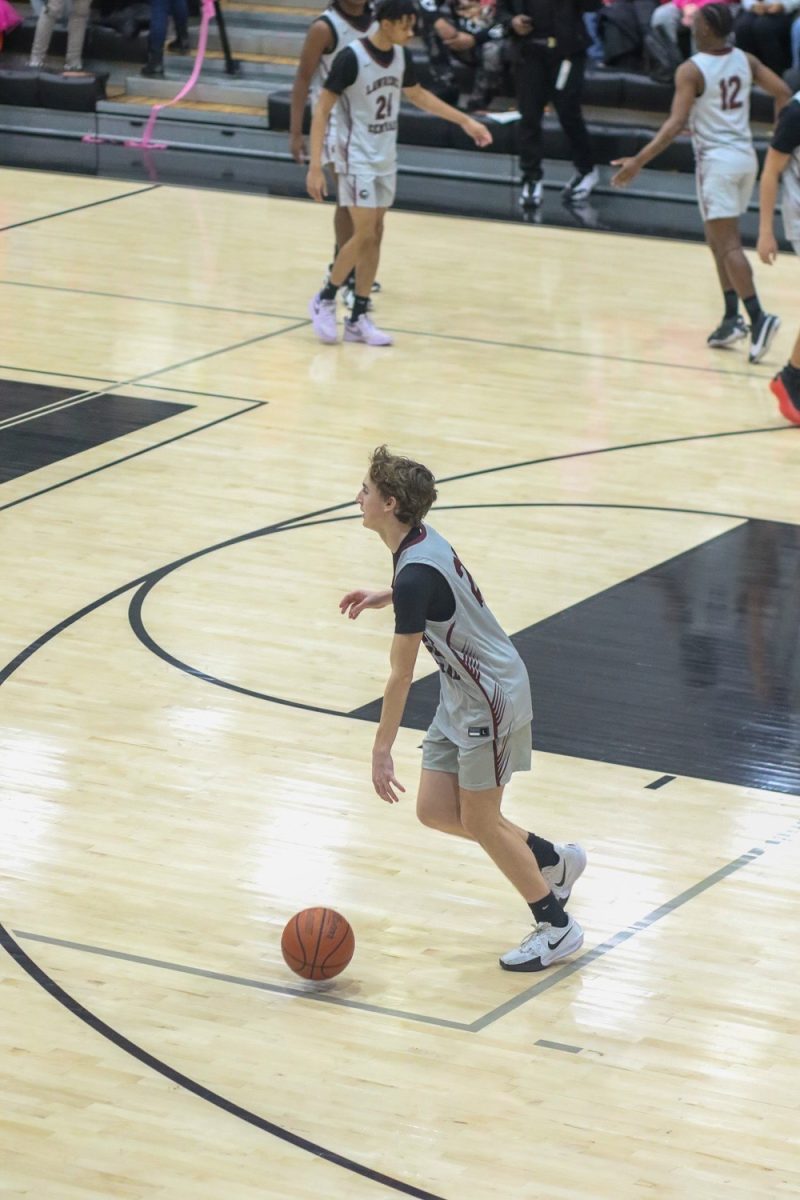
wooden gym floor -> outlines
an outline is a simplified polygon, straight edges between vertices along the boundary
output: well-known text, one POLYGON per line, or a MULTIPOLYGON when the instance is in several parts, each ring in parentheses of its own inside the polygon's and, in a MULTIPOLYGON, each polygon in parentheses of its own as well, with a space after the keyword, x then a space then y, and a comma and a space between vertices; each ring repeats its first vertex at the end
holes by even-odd
POLYGON ((785 320, 768 362, 749 369, 744 351, 710 352, 704 342, 720 311, 709 255, 698 245, 394 213, 388 218, 378 318, 398 334, 391 351, 316 343, 304 307, 330 256, 330 210, 295 201, 0 171, 2 623, 0 627, 0 921, 2 925, 0 1195, 45 1200, 305 1200, 376 1200, 396 1194, 439 1200, 758 1200, 800 1195, 796 933, 800 859, 800 546, 797 489, 800 438, 778 418, 766 381, 786 357, 800 317, 796 261, 758 272, 764 302, 785 320), (392 628, 388 610, 345 624, 336 603, 348 587, 387 581, 389 557, 351 507, 371 448, 384 441, 426 461, 443 481, 432 522, 450 538, 532 666, 537 759, 509 791, 508 813, 549 838, 582 841, 590 862, 570 905, 588 933, 581 955, 540 977, 501 973, 496 956, 525 934, 528 911, 478 850, 417 826, 412 801, 431 687, 423 662, 395 759, 409 798, 388 810, 370 793, 369 754, 392 628), (355 926, 356 958, 338 981, 317 990, 292 977, 280 959, 279 932, 293 911, 315 903, 339 908, 355 926))

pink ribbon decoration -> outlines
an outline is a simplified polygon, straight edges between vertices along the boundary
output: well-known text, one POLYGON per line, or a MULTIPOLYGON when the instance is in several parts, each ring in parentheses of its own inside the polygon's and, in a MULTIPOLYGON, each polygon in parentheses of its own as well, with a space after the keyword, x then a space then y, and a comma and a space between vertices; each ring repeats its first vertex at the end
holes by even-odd
POLYGON ((201 71, 206 51, 210 20, 214 15, 214 0, 202 0, 201 21, 199 30, 198 43, 193 69, 185 84, 172 99, 156 104, 152 108, 141 139, 125 140, 125 146, 147 149, 165 149, 168 143, 154 143, 151 139, 154 126, 162 110, 177 103, 192 91, 197 81, 201 71))

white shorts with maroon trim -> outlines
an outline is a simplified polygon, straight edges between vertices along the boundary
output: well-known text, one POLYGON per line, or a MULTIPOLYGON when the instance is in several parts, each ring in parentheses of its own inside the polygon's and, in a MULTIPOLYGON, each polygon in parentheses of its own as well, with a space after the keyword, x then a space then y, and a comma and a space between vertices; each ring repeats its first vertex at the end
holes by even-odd
POLYGON ((756 156, 734 151, 728 154, 723 151, 716 151, 712 154, 702 154, 696 162, 696 176, 698 203, 703 221, 731 218, 737 218, 747 211, 754 189, 758 168, 756 156))
POLYGON ((338 175, 338 202, 341 207, 390 208, 394 200, 396 189, 396 172, 391 174, 377 175, 364 174, 350 175, 338 175))

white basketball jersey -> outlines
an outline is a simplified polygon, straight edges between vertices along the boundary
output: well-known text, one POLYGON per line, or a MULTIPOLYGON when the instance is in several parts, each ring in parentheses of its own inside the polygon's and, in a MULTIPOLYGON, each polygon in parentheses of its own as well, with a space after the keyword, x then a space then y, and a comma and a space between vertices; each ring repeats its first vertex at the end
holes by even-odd
MULTIPOLYGON (((800 243, 800 145, 793 152, 783 173, 782 182, 782 214, 784 229, 787 239, 795 244, 800 243)), ((800 90, 792 97, 792 103, 800 104, 800 90)))
POLYGON ((359 64, 356 81, 342 93, 336 106, 336 169, 341 174, 391 174, 396 170, 398 118, 405 70, 405 54, 402 47, 394 46, 390 66, 384 66, 373 56, 366 38, 350 44, 359 64))
MULTIPOLYGON (((333 4, 325 10, 318 19, 324 20, 331 28, 335 37, 335 43, 331 50, 321 56, 318 67, 312 78, 310 89, 311 103, 315 105, 330 71, 334 58, 343 49, 365 35, 365 31, 354 26, 346 15, 333 4)), ((374 23, 369 28, 374 28, 374 23)))
POLYGON ((750 124, 750 95, 752 84, 752 71, 746 54, 737 47, 723 54, 696 53, 691 59, 704 77, 704 92, 695 101, 690 117, 690 126, 696 157, 716 151, 724 151, 750 155, 754 154, 750 124))
POLYGON ((524 663, 510 640, 486 605, 479 588, 448 542, 430 526, 424 524, 420 537, 400 552, 395 569, 395 580, 408 563, 422 563, 435 567, 447 580, 455 599, 455 612, 448 621, 427 622, 422 640, 440 670, 441 694, 435 720, 442 732, 456 745, 467 748, 479 744, 480 739, 494 740, 530 723, 532 715, 530 682, 524 663))

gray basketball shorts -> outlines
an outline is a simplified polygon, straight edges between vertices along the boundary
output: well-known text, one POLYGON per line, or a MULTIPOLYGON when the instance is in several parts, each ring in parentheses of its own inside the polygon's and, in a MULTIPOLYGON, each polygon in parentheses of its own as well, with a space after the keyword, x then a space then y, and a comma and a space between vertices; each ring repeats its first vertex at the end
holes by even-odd
POLYGON ((506 785, 514 772, 531 770, 532 746, 531 728, 530 723, 495 740, 488 738, 476 738, 474 746, 460 747, 448 738, 434 721, 429 728, 423 741, 422 769, 457 774, 460 788, 478 792, 506 785))
POLYGON ((396 188, 396 172, 389 174, 340 174, 337 179, 338 187, 338 203, 342 207, 390 208, 394 200, 396 188))

